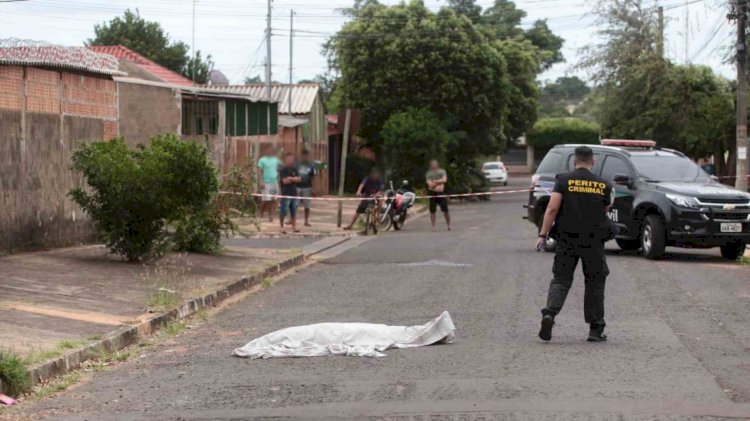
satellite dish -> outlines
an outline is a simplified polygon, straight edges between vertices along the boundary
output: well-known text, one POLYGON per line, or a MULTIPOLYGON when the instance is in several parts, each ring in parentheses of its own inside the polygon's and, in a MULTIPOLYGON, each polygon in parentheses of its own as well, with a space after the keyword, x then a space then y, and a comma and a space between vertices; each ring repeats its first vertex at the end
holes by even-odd
POLYGON ((229 85, 229 80, 221 71, 217 70, 211 70, 209 74, 208 81, 208 85, 218 85, 225 86, 229 85))

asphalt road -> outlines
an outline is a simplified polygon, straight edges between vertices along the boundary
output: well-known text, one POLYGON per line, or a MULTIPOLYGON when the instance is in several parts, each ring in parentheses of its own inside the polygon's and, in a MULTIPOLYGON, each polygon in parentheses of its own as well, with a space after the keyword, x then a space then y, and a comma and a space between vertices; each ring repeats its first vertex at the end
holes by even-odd
POLYGON ((382 235, 325 262, 318 263, 231 307, 199 327, 116 368, 96 374, 91 381, 51 399, 24 408, 24 412, 54 419, 86 420, 333 419, 422 420, 636 420, 750 419, 750 268, 723 261, 716 251, 672 251, 665 261, 654 262, 610 248, 606 306, 609 343, 587 344, 582 312, 583 284, 579 268, 573 290, 553 332, 553 341, 545 344, 536 337, 550 275, 552 255, 534 253, 535 228, 521 219, 524 195, 507 195, 482 203, 453 206, 454 232, 430 232, 428 217, 413 221, 404 232, 382 235), (283 327, 327 321, 421 324, 447 309, 458 327, 455 344, 391 351, 381 359, 334 357, 298 359, 248 360, 231 357, 231 350, 258 336, 283 327))

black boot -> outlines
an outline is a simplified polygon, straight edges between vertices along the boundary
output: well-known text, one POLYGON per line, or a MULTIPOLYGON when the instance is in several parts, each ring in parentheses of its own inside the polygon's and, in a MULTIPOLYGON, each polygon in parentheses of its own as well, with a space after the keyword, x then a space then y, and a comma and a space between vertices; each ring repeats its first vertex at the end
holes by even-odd
POLYGON ((590 328, 589 335, 587 339, 588 342, 602 342, 607 341, 607 337, 604 333, 605 324, 597 324, 591 323, 590 328))
POLYGON ((541 323, 541 328, 539 332, 539 336, 542 340, 547 341, 551 340, 552 334, 552 328, 554 324, 554 317, 548 314, 543 316, 541 323))

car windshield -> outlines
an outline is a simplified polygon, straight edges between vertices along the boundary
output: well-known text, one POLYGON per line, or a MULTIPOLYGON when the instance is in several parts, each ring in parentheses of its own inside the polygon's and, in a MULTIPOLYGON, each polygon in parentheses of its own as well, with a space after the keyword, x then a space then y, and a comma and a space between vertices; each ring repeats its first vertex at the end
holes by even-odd
POLYGON ((484 170, 497 170, 501 169, 500 165, 498 164, 485 164, 483 167, 484 170))
POLYGON ((706 183, 712 181, 709 175, 688 158, 677 156, 641 156, 635 155, 631 157, 632 162, 640 176, 650 181, 659 182, 691 182, 706 183))

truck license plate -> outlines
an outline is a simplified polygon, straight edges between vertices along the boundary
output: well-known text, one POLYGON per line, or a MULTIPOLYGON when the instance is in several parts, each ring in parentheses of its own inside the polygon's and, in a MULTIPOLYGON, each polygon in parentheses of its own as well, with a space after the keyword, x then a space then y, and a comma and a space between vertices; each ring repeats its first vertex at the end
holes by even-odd
POLYGON ((721 223, 721 224, 720 228, 722 233, 741 233, 742 231, 742 224, 740 223, 721 223))

